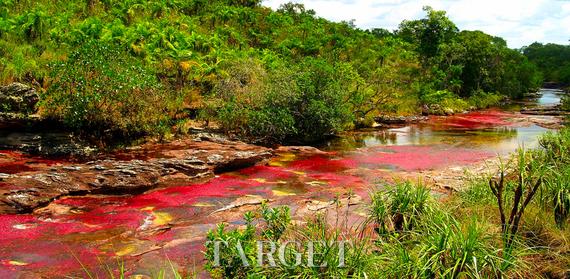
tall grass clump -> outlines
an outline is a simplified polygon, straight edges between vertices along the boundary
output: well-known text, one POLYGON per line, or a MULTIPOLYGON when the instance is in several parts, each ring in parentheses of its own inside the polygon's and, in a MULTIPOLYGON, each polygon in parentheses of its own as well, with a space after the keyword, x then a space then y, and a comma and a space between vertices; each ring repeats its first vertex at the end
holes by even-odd
POLYGON ((379 237, 375 243, 380 251, 378 264, 382 267, 379 273, 381 278, 477 278, 498 277, 512 272, 514 267, 520 267, 519 263, 508 264, 511 260, 503 257, 501 250, 493 245, 494 235, 488 232, 487 224, 474 218, 465 220, 456 218, 450 209, 445 209, 431 197, 430 193, 424 186, 416 185, 407 182, 397 184, 391 188, 373 194, 370 209, 371 221, 377 224, 379 237), (404 225, 398 227, 399 222, 404 225))
POLYGON ((556 133, 548 133, 541 137, 540 142, 544 155, 543 163, 549 168, 548 174, 545 179, 545 188, 541 194, 541 203, 544 209, 552 208, 555 221, 559 227, 563 227, 567 225, 570 214, 570 129, 565 128, 556 133))
POLYGON ((403 182, 391 187, 385 191, 380 191, 376 192, 371 195, 371 201, 370 214, 373 222, 378 226, 377 231, 382 234, 390 230, 398 231, 411 230, 417 225, 420 218, 429 208, 429 192, 427 188, 420 186, 415 186, 409 182, 403 182))
MULTIPOLYGON (((295 224, 291 223, 288 207, 279 207, 271 208, 264 204, 257 213, 249 212, 245 214, 245 228, 226 229, 226 224, 220 224, 213 230, 208 233, 205 254, 207 270, 213 278, 340 278, 356 277, 366 278, 367 274, 373 274, 373 255, 368 240, 357 231, 347 226, 337 227, 329 223, 330 220, 326 214, 318 214, 308 218, 301 224, 295 224), (271 242, 283 248, 283 259, 274 251, 272 260, 266 257, 260 260, 258 252, 271 252, 271 242), (228 244, 216 247, 215 241, 224 241, 228 244), (219 249, 219 258, 216 260, 216 249, 219 249)), ((341 216, 337 214, 337 224, 341 216)))

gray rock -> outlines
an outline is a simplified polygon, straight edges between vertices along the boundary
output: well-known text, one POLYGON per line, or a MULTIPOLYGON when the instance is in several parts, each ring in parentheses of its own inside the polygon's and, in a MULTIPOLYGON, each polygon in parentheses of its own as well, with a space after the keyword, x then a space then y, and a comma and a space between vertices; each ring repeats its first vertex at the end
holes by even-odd
POLYGON ((39 100, 39 96, 34 88, 28 86, 20 83, 13 83, 6 86, 0 87, 0 111, 5 112, 15 112, 20 113, 29 114, 33 113, 37 111, 35 107, 39 100))
POLYGON ((377 123, 384 124, 400 124, 415 123, 423 121, 425 121, 429 118, 422 116, 379 116, 374 118, 374 119, 377 123))

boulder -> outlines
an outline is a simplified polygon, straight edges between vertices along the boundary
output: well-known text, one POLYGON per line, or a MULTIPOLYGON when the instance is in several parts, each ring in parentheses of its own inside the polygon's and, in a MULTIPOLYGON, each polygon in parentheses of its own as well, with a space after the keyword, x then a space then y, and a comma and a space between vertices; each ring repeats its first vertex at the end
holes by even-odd
POLYGON ((12 84, 5 86, 0 87, 0 111, 5 112, 12 112, 28 114, 35 113, 37 108, 35 107, 39 100, 39 96, 34 88, 28 86, 20 83, 12 83, 12 84))
POLYGON ((555 116, 563 116, 570 115, 570 112, 566 111, 564 111, 560 105, 556 105, 554 106, 549 106, 533 107, 529 108, 525 107, 520 110, 521 114, 532 115, 555 116))
POLYGON ((326 155, 327 155, 331 154, 329 153, 321 150, 315 147, 307 146, 279 146, 275 151, 276 153, 281 154, 285 154, 290 153, 302 156, 326 155))
POLYGON ((25 127, 29 126, 33 123, 37 122, 40 118, 35 113, 37 112, 36 105, 39 100, 39 95, 37 94, 35 89, 26 85, 18 83, 13 83, 9 85, 0 87, 0 128, 25 127))
POLYGON ((430 105, 423 105, 422 108, 422 115, 426 116, 429 115, 433 115, 446 116, 453 115, 456 113, 453 109, 445 107, 440 106, 442 105, 436 104, 432 104, 430 105))
POLYGON ((64 157, 83 158, 93 156, 97 149, 67 132, 49 131, 50 132, 33 131, 20 131, 17 129, 0 129, 0 150, 18 150, 33 155, 38 155, 46 157, 64 157))

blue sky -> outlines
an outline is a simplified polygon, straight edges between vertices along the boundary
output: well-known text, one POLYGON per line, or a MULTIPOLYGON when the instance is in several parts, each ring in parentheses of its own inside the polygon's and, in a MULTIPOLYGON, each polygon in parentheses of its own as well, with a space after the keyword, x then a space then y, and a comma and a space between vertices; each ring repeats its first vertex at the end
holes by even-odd
MULTIPOLYGON (((354 19, 357 26, 363 28, 382 27, 393 31, 403 19, 417 19, 424 16, 422 6, 429 5, 436 9, 447 11, 450 18, 463 30, 480 30, 493 35, 502 37, 507 40, 509 47, 516 48, 531 44, 536 41, 547 43, 569 44, 570 36, 570 0, 451 0, 441 1, 419 0, 414 1, 406 0, 293 0, 292 2, 304 3, 307 8, 315 10, 318 16, 337 21, 354 19)), ((263 5, 275 8, 291 0, 264 0, 263 5)))

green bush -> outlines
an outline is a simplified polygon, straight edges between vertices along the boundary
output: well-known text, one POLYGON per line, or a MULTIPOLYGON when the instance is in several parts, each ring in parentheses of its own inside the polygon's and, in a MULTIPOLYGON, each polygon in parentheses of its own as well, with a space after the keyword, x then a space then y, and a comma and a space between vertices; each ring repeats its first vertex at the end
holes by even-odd
POLYGON ((74 129, 100 135, 105 134, 128 136, 163 133, 168 127, 170 117, 176 107, 179 99, 175 92, 169 91, 162 87, 153 73, 139 60, 132 57, 119 46, 111 46, 92 41, 83 45, 69 55, 66 60, 51 65, 51 84, 43 96, 40 106, 45 116, 55 119, 61 120, 68 126, 74 129))
POLYGON ((218 121, 226 132, 264 142, 300 142, 315 141, 344 130, 352 123, 353 118, 348 99, 348 90, 345 78, 337 74, 335 66, 330 64, 323 60, 310 58, 297 65, 286 68, 284 64, 269 70, 260 62, 252 59, 228 63, 225 67, 227 76, 217 81, 213 89, 213 94, 207 98, 209 106, 202 112, 205 117, 212 120, 218 121))
POLYGON ((421 96, 421 100, 423 104, 427 105, 434 110, 433 113, 438 114, 445 114, 445 110, 451 110, 455 112, 467 110, 469 108, 469 104, 464 100, 455 94, 447 90, 429 90, 421 96))
POLYGON ((470 105, 476 108, 481 109, 490 108, 488 107, 499 105, 500 103, 504 98, 505 97, 498 94, 490 93, 485 92, 481 90, 477 90, 472 96, 471 95, 467 101, 470 105))

